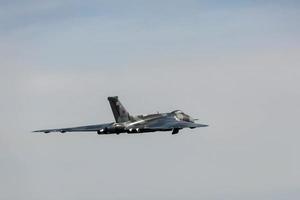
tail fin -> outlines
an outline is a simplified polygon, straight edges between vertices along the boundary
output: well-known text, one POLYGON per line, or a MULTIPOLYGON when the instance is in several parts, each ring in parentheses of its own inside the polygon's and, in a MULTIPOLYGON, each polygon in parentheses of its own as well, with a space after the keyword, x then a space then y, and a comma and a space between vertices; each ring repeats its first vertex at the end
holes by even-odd
POLYGON ((115 97, 108 97, 108 100, 110 104, 115 120, 117 123, 121 122, 125 122, 130 120, 130 115, 118 99, 118 96, 113 96, 115 97))

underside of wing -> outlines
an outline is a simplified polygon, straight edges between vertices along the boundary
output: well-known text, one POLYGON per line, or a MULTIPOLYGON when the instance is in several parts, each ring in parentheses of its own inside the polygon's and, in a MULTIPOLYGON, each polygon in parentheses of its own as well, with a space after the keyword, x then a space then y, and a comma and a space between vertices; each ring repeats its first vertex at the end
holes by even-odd
POLYGON ((104 129, 110 126, 111 124, 112 123, 109 123, 105 124, 101 124, 95 125, 83 126, 67 128, 50 129, 38 130, 32 132, 42 132, 46 133, 55 132, 59 132, 63 133, 68 132, 85 132, 98 131, 102 129, 104 129))
POLYGON ((181 120, 179 121, 172 117, 168 118, 166 118, 158 120, 151 122, 145 126, 146 129, 153 130, 162 130, 160 131, 167 130, 175 129, 192 128, 202 127, 206 127, 209 125, 200 124, 192 122, 182 121, 181 120))
POLYGON ((176 129, 191 128, 191 129, 201 127, 206 127, 209 125, 200 124, 189 122, 177 122, 177 123, 161 125, 153 126, 148 126, 144 129, 153 130, 153 131, 155 130, 159 131, 168 130, 176 129))

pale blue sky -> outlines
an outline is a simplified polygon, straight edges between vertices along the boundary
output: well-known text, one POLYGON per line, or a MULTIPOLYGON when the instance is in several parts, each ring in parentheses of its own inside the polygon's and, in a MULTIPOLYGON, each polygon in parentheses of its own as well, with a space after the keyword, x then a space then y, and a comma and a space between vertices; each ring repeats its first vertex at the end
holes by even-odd
POLYGON ((123 67, 150 61, 180 56, 184 59, 196 59, 200 56, 209 57, 218 57, 226 55, 234 56, 238 53, 249 54, 257 49, 261 50, 295 48, 299 43, 300 22, 299 15, 299 4, 295 1, 246 1, 242 3, 238 1, 131 1, 65 1, 46 1, 6 2, 2 3, 0 19, 2 24, 0 38, 2 45, 7 45, 14 55, 26 65, 35 62, 35 66, 51 68, 55 67, 64 68, 85 66, 86 67, 123 67))
POLYGON ((105 199, 166 199, 253 200, 300 199, 299 119, 300 113, 300 42, 300 7, 298 1, 103 1, 32 0, 24 1, 2 1, 0 3, 0 88, 1 92, 0 117, 0 199, 27 200, 54 199, 58 200, 105 199), (158 133, 139 135, 99 136, 95 134, 36 134, 30 132, 37 129, 65 127, 110 122, 113 118, 106 98, 110 95, 118 95, 131 114, 145 114, 157 111, 164 112, 181 109, 211 126, 204 129, 184 130, 174 137, 168 133, 158 133))

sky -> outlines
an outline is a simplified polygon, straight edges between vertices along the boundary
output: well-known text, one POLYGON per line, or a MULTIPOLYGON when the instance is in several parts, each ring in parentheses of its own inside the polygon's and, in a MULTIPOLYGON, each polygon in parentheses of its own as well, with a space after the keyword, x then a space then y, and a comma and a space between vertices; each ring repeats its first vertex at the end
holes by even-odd
POLYGON ((125 199, 204 199, 213 200, 226 199, 291 200, 300 198, 299 120, 300 112, 300 14, 299 1, 236 1, 156 0, 150 1, 136 0, 124 1, 116 0, 108 1, 30 0, 24 1, 0 0, 0 87, 1 91, 0 110, 0 199, 21 200, 57 200, 106 199, 110 200, 125 199), (38 129, 67 127, 110 122, 114 120, 106 97, 117 96, 132 115, 172 111, 179 108, 210 127, 190 130, 182 130, 176 135, 167 132, 132 135, 125 134, 100 136, 95 133, 64 133, 43 134, 30 132, 38 129))

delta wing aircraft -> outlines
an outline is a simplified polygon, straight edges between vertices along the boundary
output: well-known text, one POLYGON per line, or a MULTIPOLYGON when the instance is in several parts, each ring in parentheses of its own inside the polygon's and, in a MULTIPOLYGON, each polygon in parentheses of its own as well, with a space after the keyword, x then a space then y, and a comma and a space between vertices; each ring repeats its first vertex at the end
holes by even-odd
POLYGON ((168 113, 160 113, 154 114, 133 116, 129 114, 123 105, 122 105, 117 96, 113 97, 108 97, 109 102, 116 122, 101 124, 84 126, 68 128, 48 129, 42 130, 37 130, 33 132, 41 132, 46 133, 55 132, 59 132, 63 133, 68 132, 96 132, 100 135, 105 134, 114 134, 127 133, 132 134, 148 132, 165 131, 172 131, 172 134, 177 134, 181 129, 186 128, 190 128, 192 129, 200 127, 207 127, 208 125, 201 124, 195 123, 196 119, 194 119, 180 110, 176 110, 172 112, 168 113))

